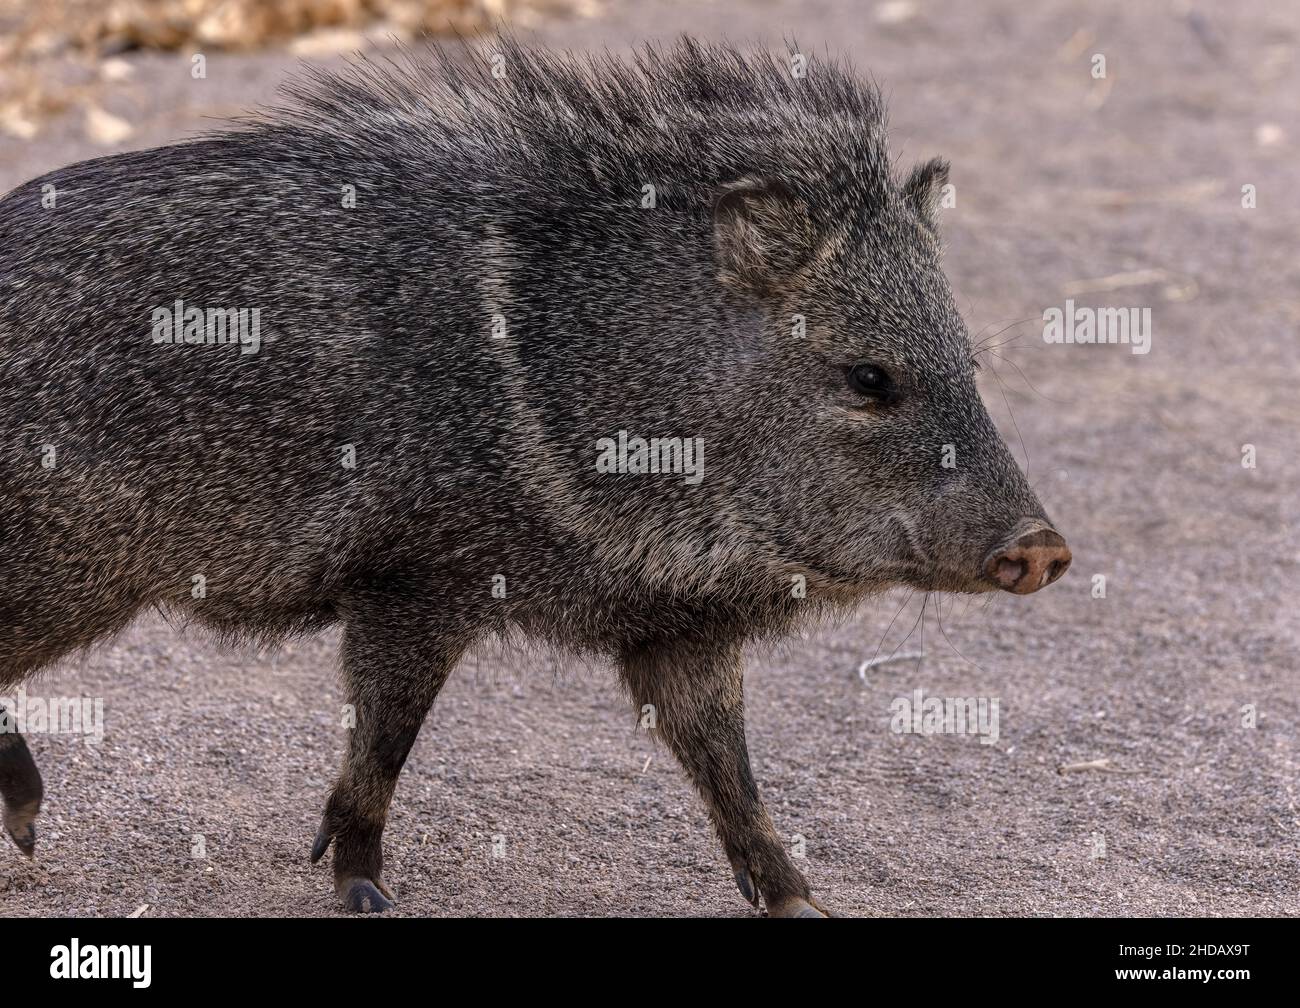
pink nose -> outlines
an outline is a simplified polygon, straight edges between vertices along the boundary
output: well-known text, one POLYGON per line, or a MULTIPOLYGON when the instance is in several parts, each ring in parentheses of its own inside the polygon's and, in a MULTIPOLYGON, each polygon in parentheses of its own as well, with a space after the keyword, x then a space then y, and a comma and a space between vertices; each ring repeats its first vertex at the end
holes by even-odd
POLYGON ((984 562, 984 574, 1001 589, 1017 594, 1030 594, 1059 579, 1071 563, 1072 555, 1062 536, 1053 529, 1036 520, 1025 521, 1010 542, 994 550, 984 562))

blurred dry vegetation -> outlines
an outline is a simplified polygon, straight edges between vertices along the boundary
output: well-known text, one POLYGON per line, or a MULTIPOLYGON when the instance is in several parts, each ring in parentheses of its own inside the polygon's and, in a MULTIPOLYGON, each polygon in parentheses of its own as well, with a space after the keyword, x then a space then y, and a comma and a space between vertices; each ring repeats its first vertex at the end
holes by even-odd
POLYGON ((362 49, 368 40, 407 40, 424 35, 481 33, 503 23, 525 28, 548 16, 590 16, 600 0, 0 0, 0 132, 26 140, 36 136, 51 118, 76 108, 84 109, 86 130, 91 139, 112 145, 130 133, 129 125, 104 111, 94 100, 99 86, 128 77, 132 69, 120 54, 140 50, 194 53, 249 50, 282 45, 298 56, 311 57, 362 49), (69 65, 84 70, 79 74, 67 74, 69 65))

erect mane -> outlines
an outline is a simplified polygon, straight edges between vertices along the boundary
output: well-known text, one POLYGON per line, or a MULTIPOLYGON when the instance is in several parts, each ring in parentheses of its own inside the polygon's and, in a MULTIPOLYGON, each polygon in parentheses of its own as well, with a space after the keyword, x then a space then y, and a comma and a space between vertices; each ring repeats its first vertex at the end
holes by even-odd
POLYGON ((668 46, 645 44, 626 57, 609 53, 581 56, 534 47, 512 38, 402 52, 395 60, 356 56, 342 72, 311 69, 283 89, 285 102, 241 122, 244 135, 285 133, 365 154, 467 162, 482 170, 520 175, 545 167, 548 174, 609 191, 658 180, 686 190, 755 172, 797 179, 864 180, 873 187, 888 184, 889 166, 884 137, 884 108, 878 90, 838 60, 808 56, 801 76, 792 71, 793 51, 782 54, 682 38, 668 46))

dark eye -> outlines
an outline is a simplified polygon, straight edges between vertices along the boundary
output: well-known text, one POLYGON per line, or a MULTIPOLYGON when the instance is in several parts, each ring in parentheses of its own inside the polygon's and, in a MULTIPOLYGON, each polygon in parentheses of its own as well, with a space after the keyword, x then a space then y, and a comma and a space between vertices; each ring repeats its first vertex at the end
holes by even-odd
POLYGON ((866 364, 858 364, 848 370, 848 385, 854 392, 878 401, 888 400, 894 392, 894 384, 887 373, 874 365, 866 364))

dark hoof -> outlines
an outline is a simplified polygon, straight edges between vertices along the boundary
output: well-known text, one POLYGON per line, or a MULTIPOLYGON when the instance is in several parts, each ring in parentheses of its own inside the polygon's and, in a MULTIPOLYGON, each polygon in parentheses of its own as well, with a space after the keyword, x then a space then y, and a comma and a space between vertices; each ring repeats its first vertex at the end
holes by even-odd
POLYGON ((776 918, 820 918, 837 916, 813 902, 797 897, 790 897, 768 908, 768 916, 776 918))
MULTIPOLYGON (((3 826, 20 850, 28 857, 34 857, 36 838, 34 822, 40 810, 43 793, 42 781, 23 736, 13 732, 7 729, 0 735, 0 800, 3 804, 3 826)), ((0 716, 7 720, 4 708, 0 706, 0 716)))
POLYGON ((734 876, 737 887, 742 897, 754 906, 758 906, 759 898, 751 876, 747 868, 741 866, 734 869, 734 876))
POLYGON ((343 899, 346 909, 355 913, 380 913, 393 908, 394 903, 389 899, 369 880, 352 880, 343 887, 343 899))
POLYGON ((315 837, 311 851, 310 858, 311 863, 315 864, 322 858, 331 843, 332 835, 328 830, 325 820, 323 820, 315 837))
POLYGON ((19 824, 10 825, 10 817, 6 814, 5 819, 6 831, 23 854, 29 858, 34 858, 36 843, 36 831, 34 822, 28 821, 25 825, 19 824))

